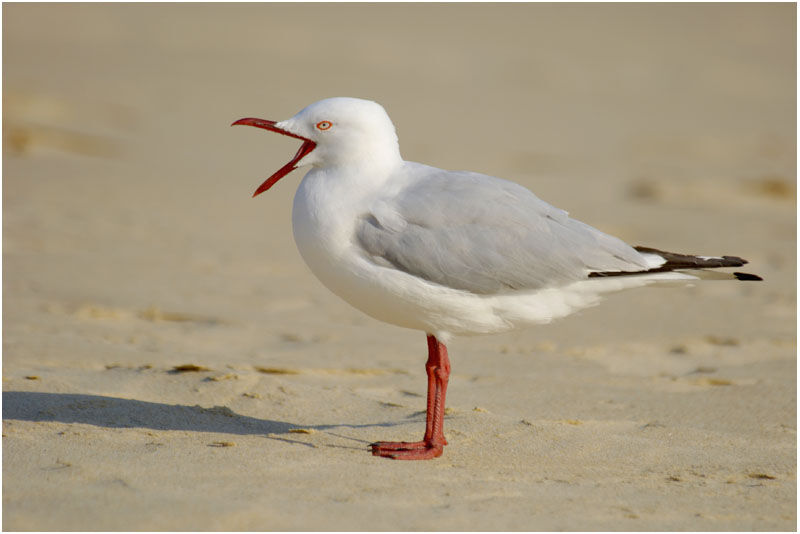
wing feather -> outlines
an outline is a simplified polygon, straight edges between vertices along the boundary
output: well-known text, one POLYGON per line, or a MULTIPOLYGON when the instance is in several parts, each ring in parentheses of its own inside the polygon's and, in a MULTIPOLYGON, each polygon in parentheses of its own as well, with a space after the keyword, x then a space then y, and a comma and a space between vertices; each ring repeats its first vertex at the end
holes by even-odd
POLYGON ((647 268, 647 262, 637 251, 620 240, 569 217, 567 213, 548 204, 518 184, 478 173, 446 171, 413 163, 413 168, 407 169, 415 178, 397 194, 375 201, 356 223, 355 237, 365 254, 378 264, 391 267, 438 284, 479 294, 495 294, 509 291, 553 287, 586 278, 591 271, 639 271, 647 268))

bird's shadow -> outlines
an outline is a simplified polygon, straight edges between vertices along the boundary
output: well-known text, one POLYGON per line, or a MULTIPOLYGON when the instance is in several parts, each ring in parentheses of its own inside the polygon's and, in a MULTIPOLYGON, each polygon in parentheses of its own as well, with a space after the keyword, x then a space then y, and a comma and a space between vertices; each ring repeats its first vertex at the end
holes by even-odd
POLYGON ((200 406, 176 405, 97 395, 14 391, 5 391, 3 395, 2 420, 38 421, 86 424, 109 428, 144 428, 156 430, 175 430, 222 433, 242 435, 265 435, 290 433, 293 429, 310 428, 322 431, 340 428, 387 427, 403 423, 341 424, 309 426, 299 426, 288 422, 255 418, 238 414, 226 407, 205 408, 200 406))

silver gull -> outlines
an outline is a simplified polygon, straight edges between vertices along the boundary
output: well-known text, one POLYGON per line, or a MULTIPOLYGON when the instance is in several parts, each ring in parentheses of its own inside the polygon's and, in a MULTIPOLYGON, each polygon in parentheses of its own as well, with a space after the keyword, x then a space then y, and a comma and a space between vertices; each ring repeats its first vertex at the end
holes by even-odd
POLYGON ((402 159, 395 129, 383 107, 373 101, 341 97, 317 101, 283 122, 246 118, 232 124, 258 127, 303 141, 296 155, 256 190, 253 197, 271 188, 282 177, 301 166, 311 166, 295 193, 292 216, 295 244, 311 271, 334 293, 369 316, 393 324, 426 332, 429 357, 425 366, 428 378, 426 430, 422 440, 414 442, 378 442, 371 445, 373 455, 397 459, 428 459, 440 456, 447 442, 442 429, 450 364, 445 343, 453 336, 498 333, 526 325, 546 323, 597 303, 605 293, 657 283, 675 283, 707 278, 761 280, 755 274, 708 271, 720 267, 738 267, 748 262, 738 257, 676 254, 646 247, 635 247, 572 218, 516 183, 474 172, 444 170, 402 159))

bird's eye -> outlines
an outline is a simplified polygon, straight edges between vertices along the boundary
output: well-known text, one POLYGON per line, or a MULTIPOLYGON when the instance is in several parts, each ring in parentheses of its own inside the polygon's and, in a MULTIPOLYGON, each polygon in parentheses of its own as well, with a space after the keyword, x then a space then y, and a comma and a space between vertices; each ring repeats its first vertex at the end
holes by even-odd
POLYGON ((316 124, 317 129, 322 130, 327 130, 331 128, 332 124, 331 122, 327 121, 321 121, 316 124))

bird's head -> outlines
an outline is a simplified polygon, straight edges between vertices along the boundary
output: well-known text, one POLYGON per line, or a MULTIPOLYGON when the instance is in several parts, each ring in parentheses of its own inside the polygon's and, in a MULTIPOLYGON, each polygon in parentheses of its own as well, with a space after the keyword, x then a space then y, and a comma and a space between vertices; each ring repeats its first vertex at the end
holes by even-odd
POLYGON ((289 119, 280 122, 246 117, 237 121, 232 125, 250 125, 302 140, 303 144, 292 159, 263 183, 255 192, 255 196, 267 190, 285 175, 301 166, 312 165, 320 167, 352 165, 391 165, 401 161, 395 129, 383 107, 373 101, 344 97, 338 97, 322 100, 308 106, 289 119))

